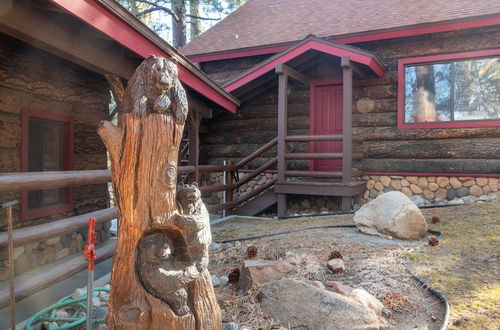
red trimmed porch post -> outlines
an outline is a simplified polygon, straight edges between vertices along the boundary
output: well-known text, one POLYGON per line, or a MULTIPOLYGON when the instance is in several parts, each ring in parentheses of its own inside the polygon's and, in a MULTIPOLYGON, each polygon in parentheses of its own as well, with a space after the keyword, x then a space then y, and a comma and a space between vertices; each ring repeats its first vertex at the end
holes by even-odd
MULTIPOLYGON (((286 149, 285 138, 287 134, 287 102, 288 76, 277 68, 278 78, 278 143, 277 148, 278 162, 277 166, 278 170, 278 177, 277 179, 278 183, 286 181, 285 170, 286 172, 286 164, 285 155, 286 149)), ((286 194, 277 194, 277 200, 278 208, 277 213, 278 217, 286 216, 286 194)))
MULTIPOLYGON (((350 59, 347 55, 341 58, 341 65, 343 72, 343 134, 343 143, 342 174, 342 183, 350 183, 352 179, 352 78, 352 67, 350 59)), ((352 205, 352 196, 342 196, 342 211, 349 211, 352 205)))

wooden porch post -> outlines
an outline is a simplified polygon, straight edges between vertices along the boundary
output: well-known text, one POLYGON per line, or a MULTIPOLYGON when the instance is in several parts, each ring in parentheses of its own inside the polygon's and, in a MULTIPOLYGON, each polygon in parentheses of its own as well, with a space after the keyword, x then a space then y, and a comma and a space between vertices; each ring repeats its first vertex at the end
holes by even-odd
MULTIPOLYGON (((278 161, 277 169, 278 167, 278 182, 285 182, 286 178, 285 179, 286 164, 285 155, 286 149, 285 138, 287 134, 287 102, 288 94, 287 96, 288 84, 288 75, 279 70, 277 66, 278 80, 278 143, 277 147, 278 161)), ((286 194, 277 194, 278 210, 278 217, 286 216, 286 194)))
MULTIPOLYGON (((343 72, 343 147, 342 174, 342 181, 345 183, 351 182, 352 178, 352 65, 348 56, 343 56, 341 59, 341 65, 343 72)), ((348 196, 344 196, 342 199, 342 211, 349 211, 352 204, 352 197, 348 196)))
POLYGON ((188 166, 195 166, 196 169, 194 173, 190 173, 188 179, 190 183, 199 181, 199 173, 198 169, 199 161, 199 128, 201 117, 198 112, 198 110, 194 110, 190 112, 188 123, 189 127, 188 134, 188 166))

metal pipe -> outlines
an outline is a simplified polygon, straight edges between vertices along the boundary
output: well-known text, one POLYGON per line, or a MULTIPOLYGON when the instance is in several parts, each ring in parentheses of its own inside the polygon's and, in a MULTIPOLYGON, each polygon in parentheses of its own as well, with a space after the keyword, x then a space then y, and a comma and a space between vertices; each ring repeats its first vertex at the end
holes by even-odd
POLYGON ((9 278, 10 292, 9 290, 10 298, 10 305, 9 305, 11 324, 11 329, 16 329, 15 304, 14 281, 14 261, 13 254, 14 246, 13 248, 12 229, 12 206, 17 204, 17 201, 12 201, 2 205, 3 208, 6 208, 7 214, 8 236, 8 252, 9 274, 9 278))
MULTIPOLYGON (((225 169, 223 173, 223 185, 226 185, 227 183, 227 170, 225 169)), ((226 204, 227 200, 227 194, 228 194, 227 190, 224 190, 223 193, 223 197, 222 204, 226 204)), ((227 211, 226 209, 223 209, 222 212, 223 217, 226 217, 227 211)), ((227 160, 224 160, 223 163, 224 166, 227 166, 227 160)))

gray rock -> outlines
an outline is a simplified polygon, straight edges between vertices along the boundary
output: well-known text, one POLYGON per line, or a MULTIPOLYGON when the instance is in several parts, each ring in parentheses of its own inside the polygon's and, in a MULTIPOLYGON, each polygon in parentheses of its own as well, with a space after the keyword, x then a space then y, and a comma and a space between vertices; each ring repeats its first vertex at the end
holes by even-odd
POLYGON ((325 285, 322 282, 318 281, 312 281, 311 284, 312 285, 318 288, 322 289, 326 289, 325 285))
POLYGON ((378 320, 376 314, 370 309, 357 302, 352 299, 333 292, 317 288, 306 283, 290 279, 273 282, 263 287, 260 291, 257 297, 260 301, 262 310, 266 313, 268 317, 278 322, 283 326, 294 329, 311 329, 320 330, 335 329, 339 330, 356 329, 360 330, 379 329, 378 320))
POLYGON ((104 319, 107 317, 108 311, 108 307, 106 306, 102 306, 93 311, 93 319, 104 319))
POLYGON ((30 261, 30 268, 35 268, 39 266, 41 261, 42 255, 42 251, 38 250, 32 250, 30 257, 29 255, 30 261))
POLYGON ((404 239, 411 239, 415 240, 423 237, 427 230, 427 225, 425 219, 420 210, 407 196, 402 193, 397 191, 393 191, 381 195, 375 199, 363 205, 354 215, 354 220, 358 229, 362 232, 367 234, 404 239))
POLYGON ((71 296, 72 296, 73 299, 79 298, 86 295, 86 290, 83 289, 83 288, 79 288, 77 289, 73 292, 71 296))
POLYGON ((369 195, 370 198, 376 198, 378 193, 379 192, 375 189, 371 189, 369 195))
POLYGON ((425 200, 419 195, 414 195, 409 198, 412 202, 418 206, 424 205, 425 204, 425 200))
POLYGON ((463 205, 464 203, 465 202, 461 199, 455 199, 453 200, 448 202, 448 205, 463 205))
POLYGON ((228 277, 226 276, 220 276, 219 279, 221 285, 226 285, 228 282, 228 277))
POLYGON ((350 297, 359 302, 365 306, 373 310, 376 314, 380 316, 381 315, 384 308, 384 306, 382 302, 381 302, 375 297, 366 291, 366 290, 358 288, 351 291, 349 295, 350 297))
POLYGON ((301 203, 301 206, 306 209, 310 209, 311 208, 311 204, 309 200, 308 199, 304 199, 301 203))
POLYGON ((209 249, 211 250, 209 251, 219 250, 220 248, 220 244, 213 242, 212 242, 209 249))
POLYGON ((65 248, 69 247, 70 241, 71 243, 72 238, 71 234, 64 234, 63 236, 62 234, 60 240, 64 248, 65 248))
POLYGON ((447 199, 449 200, 453 200, 457 195, 457 190, 453 188, 452 188, 447 191, 447 199))
POLYGON ((223 323, 223 330, 239 330, 240 328, 237 324, 233 322, 228 322, 230 323, 223 323))
POLYGON ((345 271, 345 265, 343 260, 341 259, 332 259, 327 262, 327 266, 329 270, 330 270, 334 273, 341 272, 345 271))
POLYGON ((211 275, 211 279, 213 287, 217 287, 221 285, 221 283, 217 277, 216 275, 211 275))
POLYGON ((458 197, 463 197, 468 195, 469 193, 469 189, 466 187, 462 187, 458 189, 457 190, 456 192, 458 197))
POLYGON ((477 202, 479 199, 478 197, 472 196, 468 195, 470 196, 466 196, 461 199, 465 202, 463 203, 469 204, 477 202))
POLYGON ((30 268, 30 259, 27 255, 23 253, 15 260, 14 261, 14 271, 16 276, 23 273, 28 271, 30 268))

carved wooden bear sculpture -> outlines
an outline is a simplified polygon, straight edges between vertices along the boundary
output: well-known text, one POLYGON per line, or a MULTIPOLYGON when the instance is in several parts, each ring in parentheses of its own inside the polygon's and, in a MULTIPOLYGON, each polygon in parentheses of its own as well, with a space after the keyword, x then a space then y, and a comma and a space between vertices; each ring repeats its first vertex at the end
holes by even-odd
POLYGON ((137 69, 130 79, 125 90, 119 77, 107 74, 118 108, 118 127, 107 121, 101 122, 98 132, 105 144, 110 156, 114 192, 119 224, 117 244, 113 258, 109 312, 107 322, 108 329, 176 329, 219 330, 221 326, 221 316, 207 268, 208 260, 208 248, 211 240, 208 214, 201 201, 197 186, 181 186, 176 190, 178 152, 188 111, 186 94, 178 78, 176 61, 150 55, 137 69))
POLYGON ((187 301, 186 285, 200 277, 202 272, 206 271, 208 264, 208 250, 211 243, 211 235, 208 211, 202 201, 200 192, 196 183, 192 185, 180 184, 177 189, 177 200, 180 214, 174 216, 174 223, 181 231, 169 230, 157 230, 147 234, 141 239, 138 248, 137 268, 140 279, 147 291, 168 304, 177 315, 181 316, 190 312, 187 301))

